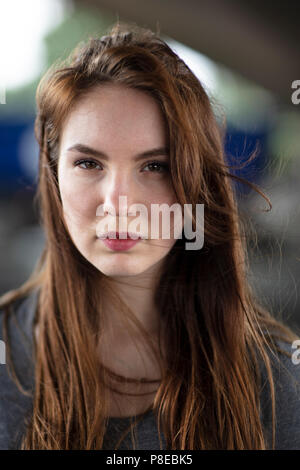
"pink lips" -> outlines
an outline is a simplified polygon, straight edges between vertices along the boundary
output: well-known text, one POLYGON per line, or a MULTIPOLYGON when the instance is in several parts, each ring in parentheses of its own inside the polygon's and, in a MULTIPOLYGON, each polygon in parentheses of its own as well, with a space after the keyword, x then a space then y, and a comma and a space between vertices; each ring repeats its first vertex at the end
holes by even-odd
MULTIPOLYGON (((127 234, 127 238, 122 239, 116 238, 117 239, 105 238, 101 238, 104 244, 109 248, 114 251, 126 251, 128 250, 138 243, 141 239, 142 238, 135 239, 131 239, 129 235, 130 234, 127 234)), ((119 235, 117 231, 116 233, 116 237, 120 236, 119 235)))

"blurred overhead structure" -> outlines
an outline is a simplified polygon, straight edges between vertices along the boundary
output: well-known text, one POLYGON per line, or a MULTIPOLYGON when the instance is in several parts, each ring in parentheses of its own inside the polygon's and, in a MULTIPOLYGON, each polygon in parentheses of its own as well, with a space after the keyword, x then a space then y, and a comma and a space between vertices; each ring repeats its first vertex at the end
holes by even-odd
POLYGON ((275 2, 271 0, 250 0, 181 0, 74 0, 74 4, 97 7, 111 16, 116 20, 128 20, 150 28, 156 31, 158 26, 161 34, 175 39, 219 62, 269 90, 275 92, 285 104, 291 103, 291 83, 295 80, 300 78, 300 31, 299 24, 300 2, 296 0, 289 0, 289 2, 275 2))

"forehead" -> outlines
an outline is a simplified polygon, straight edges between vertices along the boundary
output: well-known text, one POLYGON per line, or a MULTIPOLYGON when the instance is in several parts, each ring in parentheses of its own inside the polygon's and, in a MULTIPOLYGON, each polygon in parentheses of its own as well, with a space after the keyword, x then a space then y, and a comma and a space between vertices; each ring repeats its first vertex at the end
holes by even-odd
POLYGON ((61 137, 61 146, 64 147, 77 141, 93 144, 116 146, 131 142, 136 146, 162 145, 166 145, 166 127, 164 118, 159 105, 153 98, 143 91, 116 85, 106 84, 96 87, 85 95, 81 97, 72 109, 63 126, 61 137))

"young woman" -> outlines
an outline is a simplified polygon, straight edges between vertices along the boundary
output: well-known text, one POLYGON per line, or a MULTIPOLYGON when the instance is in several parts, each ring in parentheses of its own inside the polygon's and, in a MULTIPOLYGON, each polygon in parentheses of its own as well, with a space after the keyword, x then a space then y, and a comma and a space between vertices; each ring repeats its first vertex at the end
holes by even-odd
POLYGON ((6 343, 7 365, 1 365, 1 393, 1 448, 43 449, 257 449, 300 448, 300 367, 292 359, 292 343, 297 337, 288 327, 278 322, 258 304, 247 282, 248 261, 244 234, 231 184, 233 179, 224 158, 223 135, 203 87, 187 66, 164 41, 147 29, 117 23, 106 37, 91 39, 77 47, 66 62, 57 64, 43 77, 37 91, 36 137, 40 147, 39 177, 37 197, 46 238, 45 249, 33 274, 23 286, 3 296, 1 303, 1 337, 6 343), (187 249, 184 229, 181 238, 175 236, 175 227, 168 237, 150 234, 152 211, 155 205, 191 205, 193 229, 197 224, 196 209, 202 203, 204 210, 204 242, 201 249, 187 249), (141 224, 134 229, 125 229, 125 239, 111 239, 102 222, 116 223, 115 237, 122 238, 124 219, 132 223, 138 214, 132 210, 135 203, 143 207, 141 224), (121 204, 126 195, 127 208, 121 204))

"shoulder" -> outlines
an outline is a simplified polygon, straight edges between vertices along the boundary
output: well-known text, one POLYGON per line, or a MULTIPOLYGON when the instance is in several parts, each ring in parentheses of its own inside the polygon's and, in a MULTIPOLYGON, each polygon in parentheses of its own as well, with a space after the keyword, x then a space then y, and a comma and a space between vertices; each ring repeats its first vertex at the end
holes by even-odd
MULTIPOLYGON (((14 324, 19 326, 27 335, 31 328, 39 294, 39 290, 35 289, 28 294, 11 302, 10 304, 10 308, 12 315, 8 315, 9 328, 13 327, 14 324)), ((0 331, 1 337, 3 334, 3 323, 4 319, 5 309, 0 307, 0 331)))
MULTIPOLYGON (((272 370, 274 384, 275 398, 275 449, 287 450, 300 449, 300 361, 296 359, 296 351, 293 343, 277 340, 276 343, 278 350, 269 352, 272 370)), ((267 440, 271 449, 272 423, 271 392, 265 368, 262 373, 261 404, 261 412, 262 422, 265 429, 267 440)))
MULTIPOLYGON (((7 363, 6 358, 10 356, 17 369, 22 369, 28 361, 32 359, 33 345, 33 327, 38 298, 38 290, 34 290, 27 295, 10 303, 8 313, 6 308, 0 308, 0 338, 3 342, 5 347, 5 364, 7 363), (7 334, 7 338, 5 338, 5 329, 7 334)), ((21 376, 23 371, 20 370, 21 376)))
POLYGON ((0 449, 10 449, 15 448, 18 437, 22 429, 22 424, 25 416, 32 404, 32 393, 34 385, 33 333, 33 327, 34 315, 36 310, 38 295, 37 289, 24 297, 16 300, 11 303, 8 315, 6 317, 4 308, 0 309, 0 338, 2 342, 2 358, 0 365, 0 449), (23 389, 27 391, 27 394, 23 393, 17 385, 13 377, 10 365, 10 361, 12 362, 16 373, 23 389), (7 341, 4 342, 4 323, 6 323, 7 329, 7 341))

